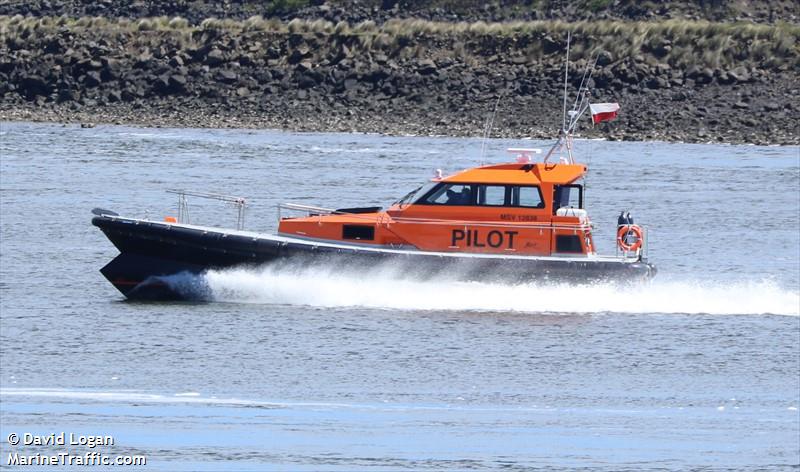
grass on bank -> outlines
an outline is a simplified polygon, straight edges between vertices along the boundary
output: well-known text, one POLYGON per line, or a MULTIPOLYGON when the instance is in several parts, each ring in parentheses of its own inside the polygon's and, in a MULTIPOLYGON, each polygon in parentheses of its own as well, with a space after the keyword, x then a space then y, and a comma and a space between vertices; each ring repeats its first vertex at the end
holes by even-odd
POLYGON ((181 43, 194 41, 204 33, 227 34, 233 36, 258 36, 307 35, 330 40, 354 39, 362 49, 394 50, 398 48, 423 46, 433 38, 439 45, 443 42, 467 55, 485 55, 486 44, 501 44, 500 52, 519 52, 535 62, 551 55, 561 56, 567 32, 573 33, 572 57, 578 59, 591 57, 604 50, 613 62, 643 54, 656 61, 683 68, 693 65, 713 67, 728 67, 747 63, 765 68, 800 67, 800 26, 792 24, 715 23, 704 21, 670 20, 654 22, 584 21, 570 23, 561 21, 538 21, 495 23, 438 22, 415 19, 391 20, 381 24, 369 21, 352 24, 344 22, 334 23, 324 20, 293 19, 287 22, 255 16, 243 21, 210 18, 195 26, 182 18, 157 17, 135 20, 94 17, 71 18, 63 16, 36 18, 18 16, 0 16, 0 43, 5 46, 10 41, 28 41, 65 30, 75 34, 88 34, 103 37, 121 33, 178 38, 181 43))

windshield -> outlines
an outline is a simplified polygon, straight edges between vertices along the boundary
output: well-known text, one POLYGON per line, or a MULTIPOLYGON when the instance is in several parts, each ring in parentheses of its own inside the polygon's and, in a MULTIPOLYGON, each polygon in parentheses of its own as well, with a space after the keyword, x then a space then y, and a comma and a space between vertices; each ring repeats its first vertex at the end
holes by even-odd
POLYGON ((554 201, 553 210, 554 214, 558 209, 563 207, 574 208, 583 208, 583 190, 581 185, 575 184, 569 185, 556 185, 554 188, 554 201))
POLYGON ((437 182, 429 182, 425 184, 410 192, 395 203, 396 204, 402 206, 411 203, 415 201, 420 197, 424 195, 433 187, 439 183, 437 182))

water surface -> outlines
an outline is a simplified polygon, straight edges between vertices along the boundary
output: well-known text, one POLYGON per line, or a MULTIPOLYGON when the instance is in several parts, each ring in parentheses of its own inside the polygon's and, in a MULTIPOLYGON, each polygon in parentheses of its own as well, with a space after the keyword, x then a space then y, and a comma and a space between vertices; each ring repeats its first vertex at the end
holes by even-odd
MULTIPOLYGON (((795 148, 580 141, 578 151, 590 165, 586 203, 596 226, 595 241, 603 253, 613 252, 616 215, 625 208, 650 230, 650 258, 660 270, 652 285, 546 286, 408 279, 387 265, 359 273, 291 267, 213 272, 207 277, 219 301, 205 304, 125 302, 97 270, 118 252, 90 222, 90 209, 98 205, 126 215, 159 218, 176 213, 176 200, 163 190, 175 187, 248 196, 247 230, 275 231, 277 203, 287 201, 330 207, 388 205, 442 169, 448 173, 480 163, 481 140, 232 130, 148 129, 108 126, 93 128, 5 122, 0 127, 0 433, 3 462, 10 451, 53 452, 39 447, 13 448, 4 440, 10 432, 112 434, 117 442, 103 452, 146 454, 150 469, 193 470, 511 469, 598 468, 611 470, 799 468, 800 462, 800 150, 795 148)), ((235 226, 236 210, 218 203, 190 200, 193 222, 235 226)), ((485 162, 506 159, 505 147, 545 147, 547 142, 491 140, 485 162)))

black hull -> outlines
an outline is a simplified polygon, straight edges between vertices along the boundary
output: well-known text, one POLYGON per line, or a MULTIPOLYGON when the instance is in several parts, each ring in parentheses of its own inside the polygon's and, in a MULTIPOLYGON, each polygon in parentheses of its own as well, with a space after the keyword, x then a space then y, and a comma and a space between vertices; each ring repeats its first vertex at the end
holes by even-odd
POLYGON ((325 266, 369 268, 386 260, 409 276, 425 279, 439 273, 457 274, 460 279, 517 283, 533 281, 550 281, 580 283, 614 280, 631 281, 648 279, 655 275, 655 268, 646 262, 571 258, 476 257, 416 251, 384 251, 324 244, 260 235, 217 230, 101 215, 93 218, 93 222, 122 253, 100 270, 102 274, 128 299, 172 299, 203 298, 204 286, 174 288, 165 278, 183 273, 199 274, 207 270, 243 266, 256 266, 275 261, 290 260, 306 265, 320 264, 325 266))

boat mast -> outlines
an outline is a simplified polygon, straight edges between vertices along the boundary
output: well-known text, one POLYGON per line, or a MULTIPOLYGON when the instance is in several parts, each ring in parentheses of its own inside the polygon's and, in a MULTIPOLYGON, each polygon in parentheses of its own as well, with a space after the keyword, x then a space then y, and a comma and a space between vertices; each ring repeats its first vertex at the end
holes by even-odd
POLYGON ((568 77, 569 55, 570 46, 571 38, 571 32, 568 32, 567 45, 565 61, 565 72, 564 85, 563 108, 562 127, 562 131, 566 129, 567 103, 567 93, 568 77))
POLYGON ((484 130, 484 134, 481 147, 480 166, 484 166, 484 158, 486 149, 487 141, 490 136, 492 130, 499 104, 502 94, 499 94, 495 103, 494 109, 491 115, 487 120, 484 130))
MULTIPOLYGON (((557 150, 560 152, 567 138, 567 129, 568 129, 566 117, 567 117, 567 98, 568 76, 569 52, 571 40, 571 32, 568 31, 567 44, 565 60, 564 92, 563 101, 563 109, 562 124, 557 141, 545 156, 544 161, 546 164, 550 158, 557 150)), ((569 153, 569 163, 573 163, 571 153, 569 153)), ((565 159, 561 156, 560 160, 564 161, 565 159)))
POLYGON ((565 66, 565 68, 562 127, 556 142, 546 155, 543 162, 547 163, 551 156, 558 151, 559 155, 566 148, 567 157, 560 156, 560 160, 565 163, 574 164, 573 147, 573 134, 576 129, 580 118, 589 107, 588 92, 588 82, 592 75, 597 61, 597 57, 588 63, 584 72, 575 101, 571 110, 567 111, 569 54, 571 41, 571 32, 568 32, 565 66), (566 119, 569 115, 569 121, 566 119))

